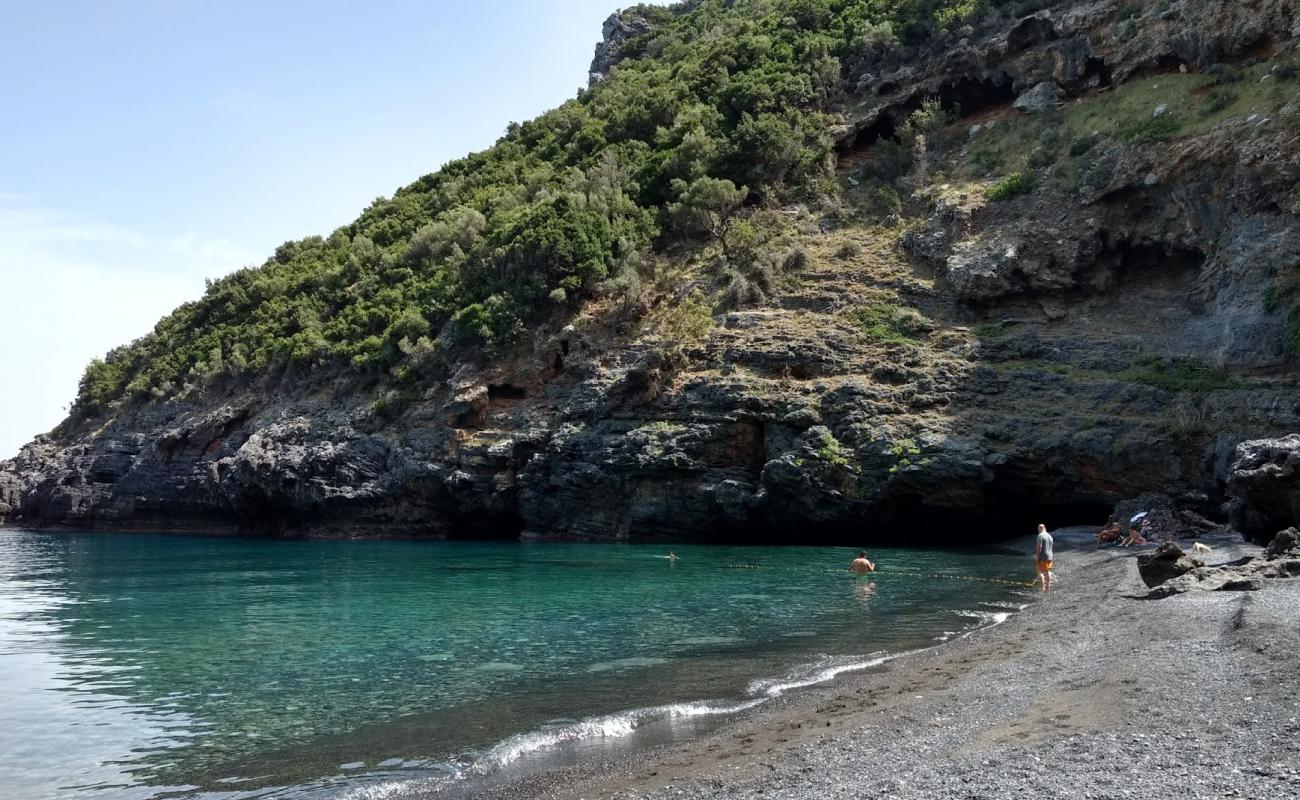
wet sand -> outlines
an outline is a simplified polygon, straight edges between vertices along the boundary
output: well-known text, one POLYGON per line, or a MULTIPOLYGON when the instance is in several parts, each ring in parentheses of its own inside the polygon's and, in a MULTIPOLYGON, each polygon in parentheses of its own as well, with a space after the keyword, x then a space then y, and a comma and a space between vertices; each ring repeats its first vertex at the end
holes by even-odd
MULTIPOLYGON (((1300 797, 1300 581, 1278 581, 1255 593, 1194 593, 1156 601, 1146 599, 1131 549, 1094 550, 1083 531, 1060 537, 1056 591, 999 626, 779 700, 700 739, 606 763, 554 770, 475 791, 483 798, 790 798, 1085 798, 1300 797)), ((1218 541, 1209 562, 1218 564, 1258 552, 1251 546, 1218 541)))

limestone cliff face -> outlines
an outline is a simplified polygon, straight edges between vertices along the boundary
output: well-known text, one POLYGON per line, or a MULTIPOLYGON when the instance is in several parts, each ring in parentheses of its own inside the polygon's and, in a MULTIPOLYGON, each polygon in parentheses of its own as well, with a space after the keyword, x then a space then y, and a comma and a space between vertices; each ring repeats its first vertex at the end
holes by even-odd
MULTIPOLYGON (((1101 1, 1068 3, 998 26, 957 31, 930 49, 864 50, 837 136, 844 179, 929 96, 961 104, 955 139, 936 159, 933 179, 916 189, 931 210, 922 218, 832 224, 804 209, 787 210, 806 237, 810 263, 761 306, 720 315, 706 337, 681 345, 592 310, 565 327, 536 331, 530 350, 485 368, 464 365, 451 380, 395 410, 366 397, 310 394, 287 380, 268 388, 230 387, 224 395, 127 410, 95 431, 42 437, 0 468, 0 517, 22 525, 221 530, 294 534, 726 539, 892 536, 904 526, 1078 521, 1143 491, 1161 491, 1204 513, 1217 513, 1232 473, 1239 517, 1281 526, 1294 498, 1275 504, 1250 476, 1278 460, 1240 443, 1300 432, 1300 374, 1286 349, 1289 308, 1276 298, 1300 266, 1300 86, 1272 67, 1298 57, 1300 4, 1278 0, 1251 3, 1199 0, 1141 5, 1101 1), (1069 131, 1070 159, 1041 167, 1031 190, 999 201, 943 175, 947 159, 975 161, 997 136, 1035 111, 1046 116, 1041 131, 1069 131), (1252 76, 1237 97, 1292 97, 1266 112, 1230 108, 1213 116, 1185 107, 1206 93, 1159 88, 1227 70, 1252 76), (1124 138, 1088 131, 1101 106, 1141 90, 1141 123, 1179 113, 1189 126, 1174 136, 1160 122, 1124 138), (905 337, 874 334, 869 314, 883 314, 905 337)), ((608 69, 636 21, 618 16, 594 72, 608 69)), ((659 299, 660 311, 681 301, 679 295, 659 299)))

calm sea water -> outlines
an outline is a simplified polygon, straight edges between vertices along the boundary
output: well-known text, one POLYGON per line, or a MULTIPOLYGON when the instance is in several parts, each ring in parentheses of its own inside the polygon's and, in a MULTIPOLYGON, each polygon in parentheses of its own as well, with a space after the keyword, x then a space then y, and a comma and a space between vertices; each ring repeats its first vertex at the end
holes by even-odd
POLYGON ((290 797, 331 798, 393 797, 409 792, 448 792, 508 771, 692 736, 736 710, 1003 618, 1030 596, 1008 582, 1028 579, 1025 557, 1006 553, 874 550, 881 569, 873 581, 855 580, 845 571, 853 550, 829 548, 678 547, 679 562, 666 561, 663 547, 497 543, 273 541, 137 535, 0 532, 0 795, 17 798, 290 797))

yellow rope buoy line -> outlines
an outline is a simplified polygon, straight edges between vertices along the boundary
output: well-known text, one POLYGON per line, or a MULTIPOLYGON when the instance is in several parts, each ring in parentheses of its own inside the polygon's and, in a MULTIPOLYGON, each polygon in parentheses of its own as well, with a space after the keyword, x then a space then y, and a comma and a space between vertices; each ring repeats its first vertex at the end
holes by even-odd
POLYGON ((972 582, 984 582, 1021 587, 1031 587, 1035 585, 1035 581, 1016 580, 1003 578, 991 578, 975 576, 924 572, 902 569, 891 569, 884 571, 878 570, 867 574, 860 577, 876 578, 884 574, 897 574, 934 579, 951 580, 958 580, 972 582))

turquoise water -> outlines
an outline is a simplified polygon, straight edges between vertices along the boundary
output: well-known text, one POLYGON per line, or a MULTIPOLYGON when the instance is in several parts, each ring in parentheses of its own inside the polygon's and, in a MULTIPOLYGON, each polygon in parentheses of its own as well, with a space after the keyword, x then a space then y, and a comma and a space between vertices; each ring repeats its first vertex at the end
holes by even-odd
POLYGON ((4 796, 28 798, 276 797, 349 798, 451 790, 497 772, 694 735, 735 710, 1002 618, 1029 596, 1001 579, 1027 580, 1026 558, 1006 553, 872 550, 881 570, 873 581, 854 580, 845 570, 855 551, 831 548, 676 547, 680 561, 667 561, 662 547, 563 544, 291 541, 0 531, 0 752, 5 754, 4 796))

